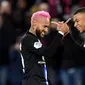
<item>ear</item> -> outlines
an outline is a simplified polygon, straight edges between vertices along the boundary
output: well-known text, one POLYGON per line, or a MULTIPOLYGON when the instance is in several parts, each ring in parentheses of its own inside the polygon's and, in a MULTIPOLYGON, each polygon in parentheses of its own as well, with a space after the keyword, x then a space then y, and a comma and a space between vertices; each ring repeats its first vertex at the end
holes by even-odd
POLYGON ((37 25, 37 20, 33 20, 32 24, 33 22, 33 24, 34 29, 37 25))

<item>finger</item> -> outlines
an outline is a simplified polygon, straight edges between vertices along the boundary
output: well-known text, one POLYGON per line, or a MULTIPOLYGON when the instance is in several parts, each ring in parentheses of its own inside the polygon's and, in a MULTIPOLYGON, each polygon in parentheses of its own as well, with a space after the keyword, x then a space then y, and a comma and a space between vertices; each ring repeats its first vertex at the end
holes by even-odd
POLYGON ((67 24, 71 19, 70 17, 65 23, 67 24))
POLYGON ((70 32, 68 31, 69 32, 65 33, 64 37, 70 32))
POLYGON ((60 23, 64 23, 64 21, 60 21, 62 22, 58 22, 60 23))
POLYGON ((53 21, 51 21, 52 24, 59 25, 57 22, 53 21))
POLYGON ((68 33, 69 35, 69 31, 66 33, 65 34, 62 39, 64 39, 64 38, 68 33))

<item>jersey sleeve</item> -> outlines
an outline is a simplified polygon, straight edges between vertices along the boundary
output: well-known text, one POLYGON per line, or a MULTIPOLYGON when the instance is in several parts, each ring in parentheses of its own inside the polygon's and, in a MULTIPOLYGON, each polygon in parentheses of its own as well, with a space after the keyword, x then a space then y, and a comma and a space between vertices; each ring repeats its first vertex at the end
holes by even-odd
POLYGON ((36 55, 50 57, 52 57, 56 51, 62 43, 62 35, 61 34, 57 34, 53 40, 53 41, 50 46, 47 47, 43 46, 39 39, 37 39, 33 37, 25 37, 22 41, 22 50, 33 53, 36 55))
POLYGON ((53 41, 45 50, 45 54, 44 55, 48 57, 52 57, 56 52, 61 45, 63 44, 62 39, 63 36, 61 34, 57 33, 53 40, 53 41))
POLYGON ((45 48, 40 41, 40 40, 33 37, 25 37, 22 41, 22 50, 33 53, 37 55, 42 56, 44 55, 44 50, 45 48))

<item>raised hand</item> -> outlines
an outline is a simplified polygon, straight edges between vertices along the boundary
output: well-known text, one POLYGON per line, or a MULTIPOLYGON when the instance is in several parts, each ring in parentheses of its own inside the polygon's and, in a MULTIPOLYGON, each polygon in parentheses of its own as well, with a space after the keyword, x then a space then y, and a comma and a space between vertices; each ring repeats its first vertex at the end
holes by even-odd
POLYGON ((67 24, 71 19, 70 17, 66 22, 61 21, 63 22, 57 22, 53 21, 50 23, 55 24, 56 24, 56 30, 60 31, 64 33, 64 36, 68 34, 69 32, 69 28, 67 24))

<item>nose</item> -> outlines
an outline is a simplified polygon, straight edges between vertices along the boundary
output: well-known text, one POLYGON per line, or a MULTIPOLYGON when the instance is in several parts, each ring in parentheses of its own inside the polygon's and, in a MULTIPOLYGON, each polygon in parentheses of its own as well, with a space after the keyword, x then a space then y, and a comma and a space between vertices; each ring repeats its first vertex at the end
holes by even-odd
POLYGON ((48 27, 46 27, 44 31, 46 32, 44 33, 48 33, 48 27))
POLYGON ((75 28, 77 26, 77 22, 75 22, 74 25, 75 28))

